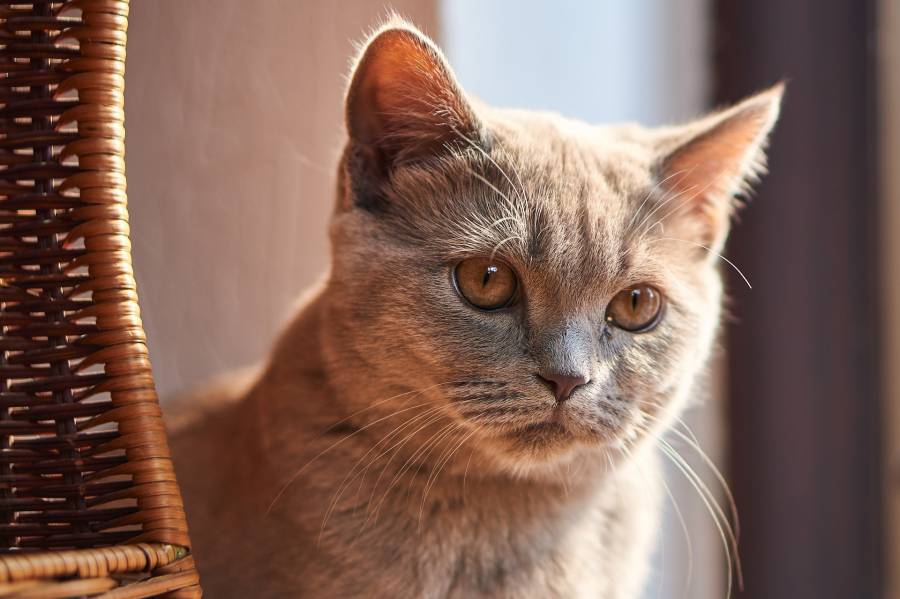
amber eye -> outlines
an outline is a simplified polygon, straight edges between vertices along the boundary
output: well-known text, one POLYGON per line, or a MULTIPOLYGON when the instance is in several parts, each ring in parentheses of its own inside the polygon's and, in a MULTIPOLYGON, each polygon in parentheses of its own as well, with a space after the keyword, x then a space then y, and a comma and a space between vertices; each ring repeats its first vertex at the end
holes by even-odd
POLYGON ((506 306, 513 300, 518 284, 516 276, 512 269, 501 262, 485 258, 470 258, 459 263, 454 270, 454 282, 459 293, 472 305, 483 310, 496 310, 506 306))
POLYGON ((617 327, 630 332, 645 332, 653 328, 658 323, 663 303, 663 297, 659 290, 649 285, 638 285, 621 290, 612 300, 606 310, 606 320, 617 327))

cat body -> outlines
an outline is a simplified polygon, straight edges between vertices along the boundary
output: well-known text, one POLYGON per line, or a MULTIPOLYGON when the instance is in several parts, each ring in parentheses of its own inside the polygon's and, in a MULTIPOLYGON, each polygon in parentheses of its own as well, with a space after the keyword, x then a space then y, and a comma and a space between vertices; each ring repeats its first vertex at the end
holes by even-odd
POLYGON ((722 288, 716 262, 734 205, 732 197, 761 171, 762 147, 776 118, 782 89, 776 87, 735 107, 678 127, 592 126, 550 114, 488 108, 464 95, 439 50, 416 29, 394 21, 372 35, 356 64, 347 97, 348 142, 339 166, 329 274, 285 330, 262 371, 246 386, 230 383, 181 401, 172 422, 174 454, 204 587, 213 597, 538 597, 622 599, 638 597, 658 528, 660 474, 654 450, 656 438, 676 419, 706 361, 718 325, 722 288))
POLYGON ((643 557, 651 550, 657 527, 657 465, 654 453, 645 450, 621 470, 611 470, 607 460, 580 460, 563 476, 551 481, 482 476, 482 457, 463 451, 425 493, 437 456, 421 457, 388 492, 389 485, 419 445, 409 442, 406 450, 389 465, 387 456, 370 464, 378 437, 368 429, 347 438, 353 431, 340 427, 330 435, 322 432, 345 417, 326 378, 321 352, 322 312, 327 312, 326 296, 313 298, 280 343, 269 368, 240 396, 227 401, 228 388, 216 392, 221 403, 213 413, 199 410, 182 423, 172 442, 206 594, 212 597, 382 597, 627 598, 637 596, 645 566, 643 557), (276 501, 282 486, 305 464, 309 464, 276 501), (359 473, 366 464, 370 471, 350 481, 346 474, 359 473))

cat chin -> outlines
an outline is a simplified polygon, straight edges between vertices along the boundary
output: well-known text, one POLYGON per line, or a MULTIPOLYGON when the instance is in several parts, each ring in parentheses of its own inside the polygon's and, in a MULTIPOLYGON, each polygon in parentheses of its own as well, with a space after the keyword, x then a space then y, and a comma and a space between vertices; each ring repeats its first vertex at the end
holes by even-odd
POLYGON ((601 426, 598 422, 570 417, 555 421, 542 421, 482 437, 478 445, 481 453, 496 472, 516 478, 554 482, 587 476, 592 480, 614 471, 643 451, 651 437, 642 433, 639 422, 627 418, 613 426, 607 423, 601 426))
POLYGON ((615 442, 608 439, 576 436, 570 430, 555 423, 539 423, 488 440, 482 446, 482 453, 491 463, 495 470, 520 478, 556 480, 562 474, 572 474, 573 467, 583 467, 595 464, 607 469, 609 464, 607 456, 615 442))
POLYGON ((563 478, 568 479, 583 471, 608 470, 607 454, 600 445, 590 447, 576 442, 565 447, 560 446, 541 450, 512 450, 508 448, 504 451, 493 451, 490 458, 496 470, 514 478, 558 482, 563 478))

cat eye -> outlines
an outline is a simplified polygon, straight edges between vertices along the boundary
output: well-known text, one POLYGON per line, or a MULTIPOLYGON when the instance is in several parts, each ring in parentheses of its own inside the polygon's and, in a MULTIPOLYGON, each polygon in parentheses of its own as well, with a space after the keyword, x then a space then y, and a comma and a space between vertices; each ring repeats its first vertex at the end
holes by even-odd
POLYGON ((518 285, 517 277, 510 267, 496 260, 481 257, 463 260, 455 267, 453 275, 454 282, 457 292, 471 305, 482 310, 497 310, 505 307, 511 303, 515 295, 518 285))
POLYGON ((659 290, 649 285, 643 284, 624 289, 617 294, 608 305, 606 313, 606 321, 626 331, 637 333, 649 331, 658 323, 663 304, 663 297, 659 290))

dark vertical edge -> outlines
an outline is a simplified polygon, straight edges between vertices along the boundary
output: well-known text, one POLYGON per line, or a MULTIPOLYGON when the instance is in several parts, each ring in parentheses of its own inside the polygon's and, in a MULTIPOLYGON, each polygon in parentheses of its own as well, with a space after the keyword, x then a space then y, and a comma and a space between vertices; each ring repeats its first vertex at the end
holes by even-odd
POLYGON ((747 597, 766 599, 880 597, 883 565, 881 526, 878 330, 878 262, 876 224, 878 216, 875 23, 876 0, 815 0, 738 2, 718 0, 714 3, 716 100, 725 104, 786 78, 788 85, 783 113, 770 147, 769 173, 737 226, 728 249, 729 257, 747 274, 754 287, 749 291, 735 274, 730 275, 731 312, 735 315, 727 330, 731 476, 742 523, 742 549, 747 597))

